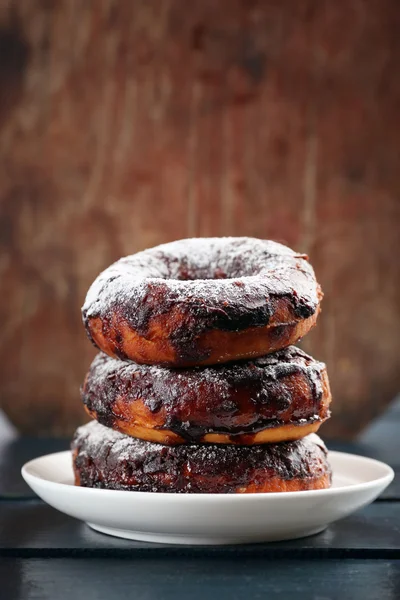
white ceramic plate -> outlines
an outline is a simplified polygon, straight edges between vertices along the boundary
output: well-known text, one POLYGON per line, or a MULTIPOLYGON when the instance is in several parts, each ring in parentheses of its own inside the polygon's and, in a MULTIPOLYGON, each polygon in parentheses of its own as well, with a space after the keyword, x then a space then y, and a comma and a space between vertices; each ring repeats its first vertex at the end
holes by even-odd
POLYGON ((230 544, 274 541, 307 536, 320 532, 333 522, 372 502, 389 484, 394 476, 393 470, 385 464, 369 458, 337 452, 329 452, 329 458, 333 471, 333 485, 331 489, 323 490, 265 494, 176 494, 107 490, 77 487, 73 485, 71 454, 67 451, 44 456, 28 462, 22 469, 22 475, 30 487, 47 503, 66 514, 86 522, 90 527, 104 533, 130 539, 163 543, 188 544, 230 544))

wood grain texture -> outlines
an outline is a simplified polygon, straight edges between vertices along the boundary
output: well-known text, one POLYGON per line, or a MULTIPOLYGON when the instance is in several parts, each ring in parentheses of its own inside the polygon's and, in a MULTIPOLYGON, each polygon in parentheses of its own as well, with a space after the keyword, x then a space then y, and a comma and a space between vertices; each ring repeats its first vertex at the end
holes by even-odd
POLYGON ((124 559, 106 557, 98 558, 88 555, 78 558, 53 558, 51 551, 46 558, 2 558, 0 566, 3 593, 8 600, 39 600, 56 598, 62 600, 79 597, 89 600, 105 600, 128 597, 163 600, 202 600, 205 594, 212 596, 217 591, 219 600, 238 600, 242 598, 278 600, 294 597, 298 600, 376 600, 378 594, 379 600, 396 600, 400 593, 400 561, 396 559, 387 560, 299 559, 270 560, 262 556, 214 556, 174 556, 124 559))
POLYGON ((263 1, 105 0, 90 2, 67 0, 5 0, 0 3, 0 275, 0 395, 2 407, 23 432, 66 434, 84 419, 78 389, 94 352, 83 331, 79 312, 87 288, 97 273, 118 257, 164 241, 195 235, 250 235, 276 239, 309 253, 326 295, 318 328, 305 339, 304 348, 328 363, 334 398, 334 418, 323 428, 328 434, 352 435, 380 412, 400 388, 400 263, 398 259, 400 224, 400 129, 398 117, 400 97, 400 12, 397 0, 365 0, 288 2, 263 1))
POLYGON ((317 535, 305 538, 287 541, 239 545, 201 547, 189 545, 169 545, 129 540, 99 534, 81 522, 54 509, 40 501, 13 501, 2 501, 0 517, 0 563, 7 557, 42 558, 64 558, 73 557, 79 561, 88 556, 92 559, 101 557, 135 559, 157 558, 161 563, 166 559, 179 560, 191 556, 200 560, 225 557, 231 560, 261 557, 267 562, 274 559, 364 559, 391 559, 400 557, 400 502, 376 502, 353 515, 330 525, 328 529, 317 535))

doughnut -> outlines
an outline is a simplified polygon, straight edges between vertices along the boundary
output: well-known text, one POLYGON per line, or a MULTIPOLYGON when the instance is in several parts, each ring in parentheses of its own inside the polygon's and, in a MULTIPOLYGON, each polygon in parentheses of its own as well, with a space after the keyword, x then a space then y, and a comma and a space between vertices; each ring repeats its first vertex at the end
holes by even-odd
POLYGON ((298 348, 292 346, 275 353, 248 361, 205 367, 196 367, 189 369, 172 369, 117 360, 101 353, 95 358, 85 379, 81 392, 83 403, 89 415, 104 425, 137 438, 169 445, 187 443, 257 444, 297 439, 318 430, 322 422, 329 417, 330 391, 325 365, 315 360, 298 348))
POLYGON ((167 446, 133 438, 110 429, 94 421, 78 429, 72 442, 73 465, 76 485, 87 487, 135 491, 185 493, 236 493, 296 491, 326 488, 330 486, 331 476, 326 447, 316 434, 311 434, 300 440, 275 444, 251 446, 189 445, 167 446))
POLYGON ((322 294, 306 255, 296 253, 287 247, 272 241, 243 237, 231 238, 198 238, 182 240, 158 246, 121 259, 100 274, 89 289, 82 311, 83 321, 88 335, 94 345, 110 356, 139 363, 180 367, 213 364, 264 355, 295 343, 315 325, 319 311, 322 294))

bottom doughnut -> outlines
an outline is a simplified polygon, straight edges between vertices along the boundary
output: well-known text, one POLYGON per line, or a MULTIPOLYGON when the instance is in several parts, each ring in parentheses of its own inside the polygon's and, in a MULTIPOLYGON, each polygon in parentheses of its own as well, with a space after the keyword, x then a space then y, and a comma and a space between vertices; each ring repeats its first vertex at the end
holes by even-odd
POLYGON ((167 446, 134 438, 120 433, 92 421, 76 431, 72 444, 75 485, 108 489, 154 492, 185 493, 250 493, 300 491, 327 488, 331 486, 331 471, 327 458, 327 450, 321 439, 315 434, 311 434, 300 440, 265 445, 247 446, 225 445, 189 445, 167 446))

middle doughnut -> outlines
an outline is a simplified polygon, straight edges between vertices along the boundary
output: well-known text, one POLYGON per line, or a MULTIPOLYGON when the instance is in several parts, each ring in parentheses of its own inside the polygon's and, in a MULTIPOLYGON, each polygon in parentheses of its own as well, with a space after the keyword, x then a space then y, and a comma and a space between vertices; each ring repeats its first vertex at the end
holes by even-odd
POLYGON ((325 365, 313 359, 297 347, 291 346, 272 354, 253 360, 209 367, 197 367, 189 369, 171 369, 120 361, 103 354, 97 354, 86 377, 81 392, 86 411, 101 424, 137 438, 169 445, 185 443, 213 443, 250 445, 299 439, 317 430, 330 415, 329 408, 331 397, 325 365))

